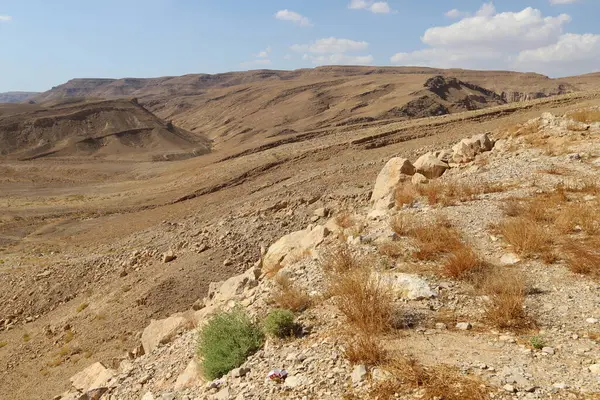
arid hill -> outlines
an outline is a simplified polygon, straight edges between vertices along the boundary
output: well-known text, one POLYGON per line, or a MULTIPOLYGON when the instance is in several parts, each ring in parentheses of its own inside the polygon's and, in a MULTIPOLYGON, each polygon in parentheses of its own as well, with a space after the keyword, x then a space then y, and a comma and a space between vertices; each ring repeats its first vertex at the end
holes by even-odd
POLYGON ((217 147, 250 146, 258 143, 281 140, 297 133, 360 124, 380 125, 399 120, 446 114, 488 107, 510 102, 529 100, 584 90, 588 81, 598 80, 594 76, 560 79, 552 79, 540 74, 499 71, 474 71, 455 69, 448 70, 418 67, 369 67, 331 66, 291 71, 262 70, 211 75, 202 74, 146 79, 74 79, 36 97, 37 102, 59 101, 74 97, 113 98, 132 96, 139 98, 141 104, 161 118, 174 121, 176 125, 195 133, 202 134, 214 140, 217 147), (428 85, 433 82, 442 86, 433 89, 428 85))
POLYGON ((41 107, 34 105, 16 105, 0 107, 0 155, 25 160, 46 157, 71 158, 75 157, 138 160, 165 160, 186 158, 210 152, 210 142, 200 135, 195 135, 161 120, 132 100, 121 99, 86 103, 79 103, 50 107, 41 107))
POLYGON ((0 103, 19 103, 25 101, 30 98, 39 94, 40 93, 34 92, 6 92, 4 93, 0 93, 0 103))

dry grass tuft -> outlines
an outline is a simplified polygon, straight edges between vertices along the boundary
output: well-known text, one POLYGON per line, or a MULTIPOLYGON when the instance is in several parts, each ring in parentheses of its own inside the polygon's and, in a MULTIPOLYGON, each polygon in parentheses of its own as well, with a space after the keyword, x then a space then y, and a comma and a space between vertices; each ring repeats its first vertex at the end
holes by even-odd
POLYGON ((396 188, 394 192, 394 198, 396 206, 401 207, 405 205, 412 205, 415 201, 418 195, 417 191, 413 185, 409 183, 400 183, 396 188))
POLYGON ((272 295, 272 301, 276 303, 278 307, 296 312, 301 312, 309 308, 312 302, 309 294, 304 290, 300 289, 293 284, 287 276, 277 275, 275 278, 276 288, 272 295))
POLYGON ((573 112, 567 115, 567 117, 572 119, 575 121, 583 123, 587 123, 600 122, 600 109, 589 109, 587 110, 582 110, 573 112))
POLYGON ((476 280, 478 276, 484 272, 486 266, 484 262, 477 256, 473 250, 465 245, 453 251, 446 260, 443 267, 445 275, 452 278, 470 281, 476 280))
POLYGON ((368 366, 375 366, 383 364, 388 360, 388 353, 374 337, 370 335, 362 334, 356 337, 348 338, 344 355, 352 364, 364 364, 368 366))
POLYGON ((415 239, 417 243, 418 249, 413 255, 420 260, 434 260, 443 255, 462 248, 463 245, 460 239, 460 235, 458 231, 449 225, 448 221, 443 219, 439 219, 434 222, 429 224, 414 227, 411 231, 409 235, 415 239))
POLYGON ((349 323, 355 328, 363 333, 374 334, 387 331, 392 327, 392 322, 395 312, 392 295, 388 287, 374 277, 369 269, 363 267, 341 274, 336 274, 329 279, 329 294, 334 297, 334 301, 337 307, 346 317, 349 323))
POLYGON ((553 237, 550 230, 540 225, 532 219, 519 216, 509 218, 500 223, 499 228, 500 232, 504 237, 506 241, 514 247, 515 251, 523 256, 531 256, 547 252, 553 243, 553 237))
POLYGON ((568 240, 562 247, 563 251, 566 256, 566 260, 569 268, 574 273, 598 276, 600 275, 600 240, 593 240, 586 242, 577 242, 573 240, 568 240))
POLYGON ((352 215, 349 211, 345 210, 343 210, 338 213, 335 217, 335 221, 338 226, 343 229, 345 229, 353 227, 356 223, 356 222, 352 215))
POLYGON ((401 243, 394 241, 390 241, 382 243, 378 246, 378 250, 380 254, 391 258, 398 258, 404 254, 404 247, 401 243))
POLYGON ((525 285, 523 276, 514 270, 499 268, 488 273, 482 285, 482 291, 489 297, 489 303, 486 309, 486 315, 489 321, 495 326, 501 329, 520 329, 529 327, 533 324, 526 314, 523 307, 527 291, 525 285))
POLYGON ((459 202, 465 202, 473 200, 477 196, 483 194, 503 192, 507 188, 499 183, 495 183, 487 182, 476 185, 454 182, 447 182, 441 183, 434 181, 425 185, 421 185, 416 189, 420 195, 425 197, 430 205, 439 204, 443 206, 449 206, 457 204, 459 202))
POLYGON ((324 253, 322 259, 322 267, 325 272, 332 274, 343 274, 360 268, 362 260, 353 253, 351 249, 347 244, 344 243, 335 247, 324 253))
POLYGON ((483 400, 488 398, 488 388, 480 380, 462 374, 454 368, 443 365, 431 367, 424 367, 412 358, 401 357, 396 359, 385 367, 391 374, 391 378, 378 384, 370 393, 370 399, 391 399, 403 394, 407 394, 416 389, 420 389, 420 399, 431 400, 437 399, 452 400, 483 400))
POLYGON ((408 236, 415 224, 415 220, 412 216, 404 214, 399 214, 395 216, 390 220, 390 227, 397 235, 402 236, 408 236))

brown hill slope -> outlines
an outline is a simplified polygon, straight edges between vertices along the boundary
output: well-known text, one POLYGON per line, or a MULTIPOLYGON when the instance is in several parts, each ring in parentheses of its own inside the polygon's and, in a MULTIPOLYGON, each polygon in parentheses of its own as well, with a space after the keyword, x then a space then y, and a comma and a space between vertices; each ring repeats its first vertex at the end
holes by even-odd
POLYGON ((296 133, 354 124, 379 124, 391 121, 471 110, 516 101, 528 100, 581 90, 593 77, 570 81, 551 79, 540 74, 499 71, 475 71, 455 69, 448 70, 418 67, 374 67, 331 66, 291 71, 262 70, 211 75, 202 74, 146 79, 74 79, 38 96, 37 101, 45 102, 77 97, 111 98, 136 95, 144 106, 162 118, 172 120, 179 126, 215 140, 217 145, 233 146, 279 139, 296 133), (443 82, 437 84, 447 89, 437 93, 426 85, 435 77, 443 82))
POLYGON ((40 93, 34 92, 7 92, 3 93, 0 93, 0 103, 19 103, 24 101, 39 94, 40 93))
POLYGON ((43 157, 83 157, 136 160, 185 158, 210 152, 210 142, 201 136, 192 134, 163 121, 139 105, 136 101, 122 99, 96 102, 79 103, 49 107, 21 106, 17 109, 6 107, 5 113, 0 112, 0 155, 20 159, 33 159, 43 157))

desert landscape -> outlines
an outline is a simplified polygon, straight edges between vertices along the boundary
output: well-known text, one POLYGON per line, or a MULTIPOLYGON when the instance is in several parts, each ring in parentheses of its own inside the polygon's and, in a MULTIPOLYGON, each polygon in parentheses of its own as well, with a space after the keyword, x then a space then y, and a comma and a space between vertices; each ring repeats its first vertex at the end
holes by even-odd
MULTIPOLYGON (((75 79, 44 92, 0 94, 0 374, 0 399, 461 399, 600 399, 600 284, 600 184, 600 73, 554 79, 535 73, 426 68, 329 66, 289 71, 262 70, 143 79, 75 79), (211 369, 207 344, 218 317, 248 324, 243 343, 254 340, 241 359, 211 369)), ((218 337, 242 333, 223 330, 218 337)))

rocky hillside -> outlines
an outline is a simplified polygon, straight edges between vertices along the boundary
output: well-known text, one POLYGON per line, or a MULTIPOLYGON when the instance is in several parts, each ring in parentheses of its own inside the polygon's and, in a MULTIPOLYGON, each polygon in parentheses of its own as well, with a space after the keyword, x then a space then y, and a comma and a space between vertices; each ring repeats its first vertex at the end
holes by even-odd
POLYGON ((0 93, 0 103, 19 103, 27 100, 32 98, 40 93, 34 92, 6 92, 4 93, 0 93))
MULTIPOLYGON (((113 366, 95 363, 71 378, 72 390, 56 399, 374 399, 594 399, 600 396, 599 304, 600 300, 600 218, 596 211, 600 205, 600 109, 594 108, 557 116, 547 113, 524 124, 466 138, 445 149, 428 148, 413 162, 401 157, 390 158, 375 180, 369 201, 344 204, 332 202, 314 209, 311 225, 280 238, 263 250, 255 265, 243 274, 210 285, 209 294, 189 311, 151 322, 140 334, 140 343, 113 366), (206 379, 208 352, 198 352, 198 338, 219 322, 217 318, 242 312, 271 334, 241 360, 216 379, 206 379), (294 312, 294 329, 267 330, 275 308, 294 312)), ((186 250, 175 248, 162 254, 162 261, 168 269, 186 250)), ((229 326, 218 337, 240 334, 229 326)), ((63 334, 53 329, 47 335, 63 334)))
POLYGON ((225 143, 229 147, 254 141, 276 140, 309 131, 322 130, 338 126, 362 124, 382 124, 404 119, 458 112, 487 107, 509 102, 524 101, 587 89, 589 84, 598 80, 595 76, 582 77, 576 82, 569 79, 551 79, 543 75, 500 71, 449 70, 415 67, 346 67, 341 66, 289 71, 262 70, 211 75, 202 74, 146 79, 131 78, 119 79, 75 79, 39 95, 35 100, 40 103, 59 101, 70 98, 114 98, 134 96, 140 99, 140 103, 160 117, 194 133, 204 134, 218 144, 225 143), (431 84, 440 86, 432 91, 431 84))
POLYGON ((86 157, 112 159, 163 160, 187 158, 210 152, 210 142, 201 136, 192 134, 158 118, 134 101, 126 100, 111 100, 109 101, 77 103, 44 108, 24 109, 19 112, 14 111, 5 115, 0 114, 0 156, 26 160, 47 157, 76 158, 86 157))

